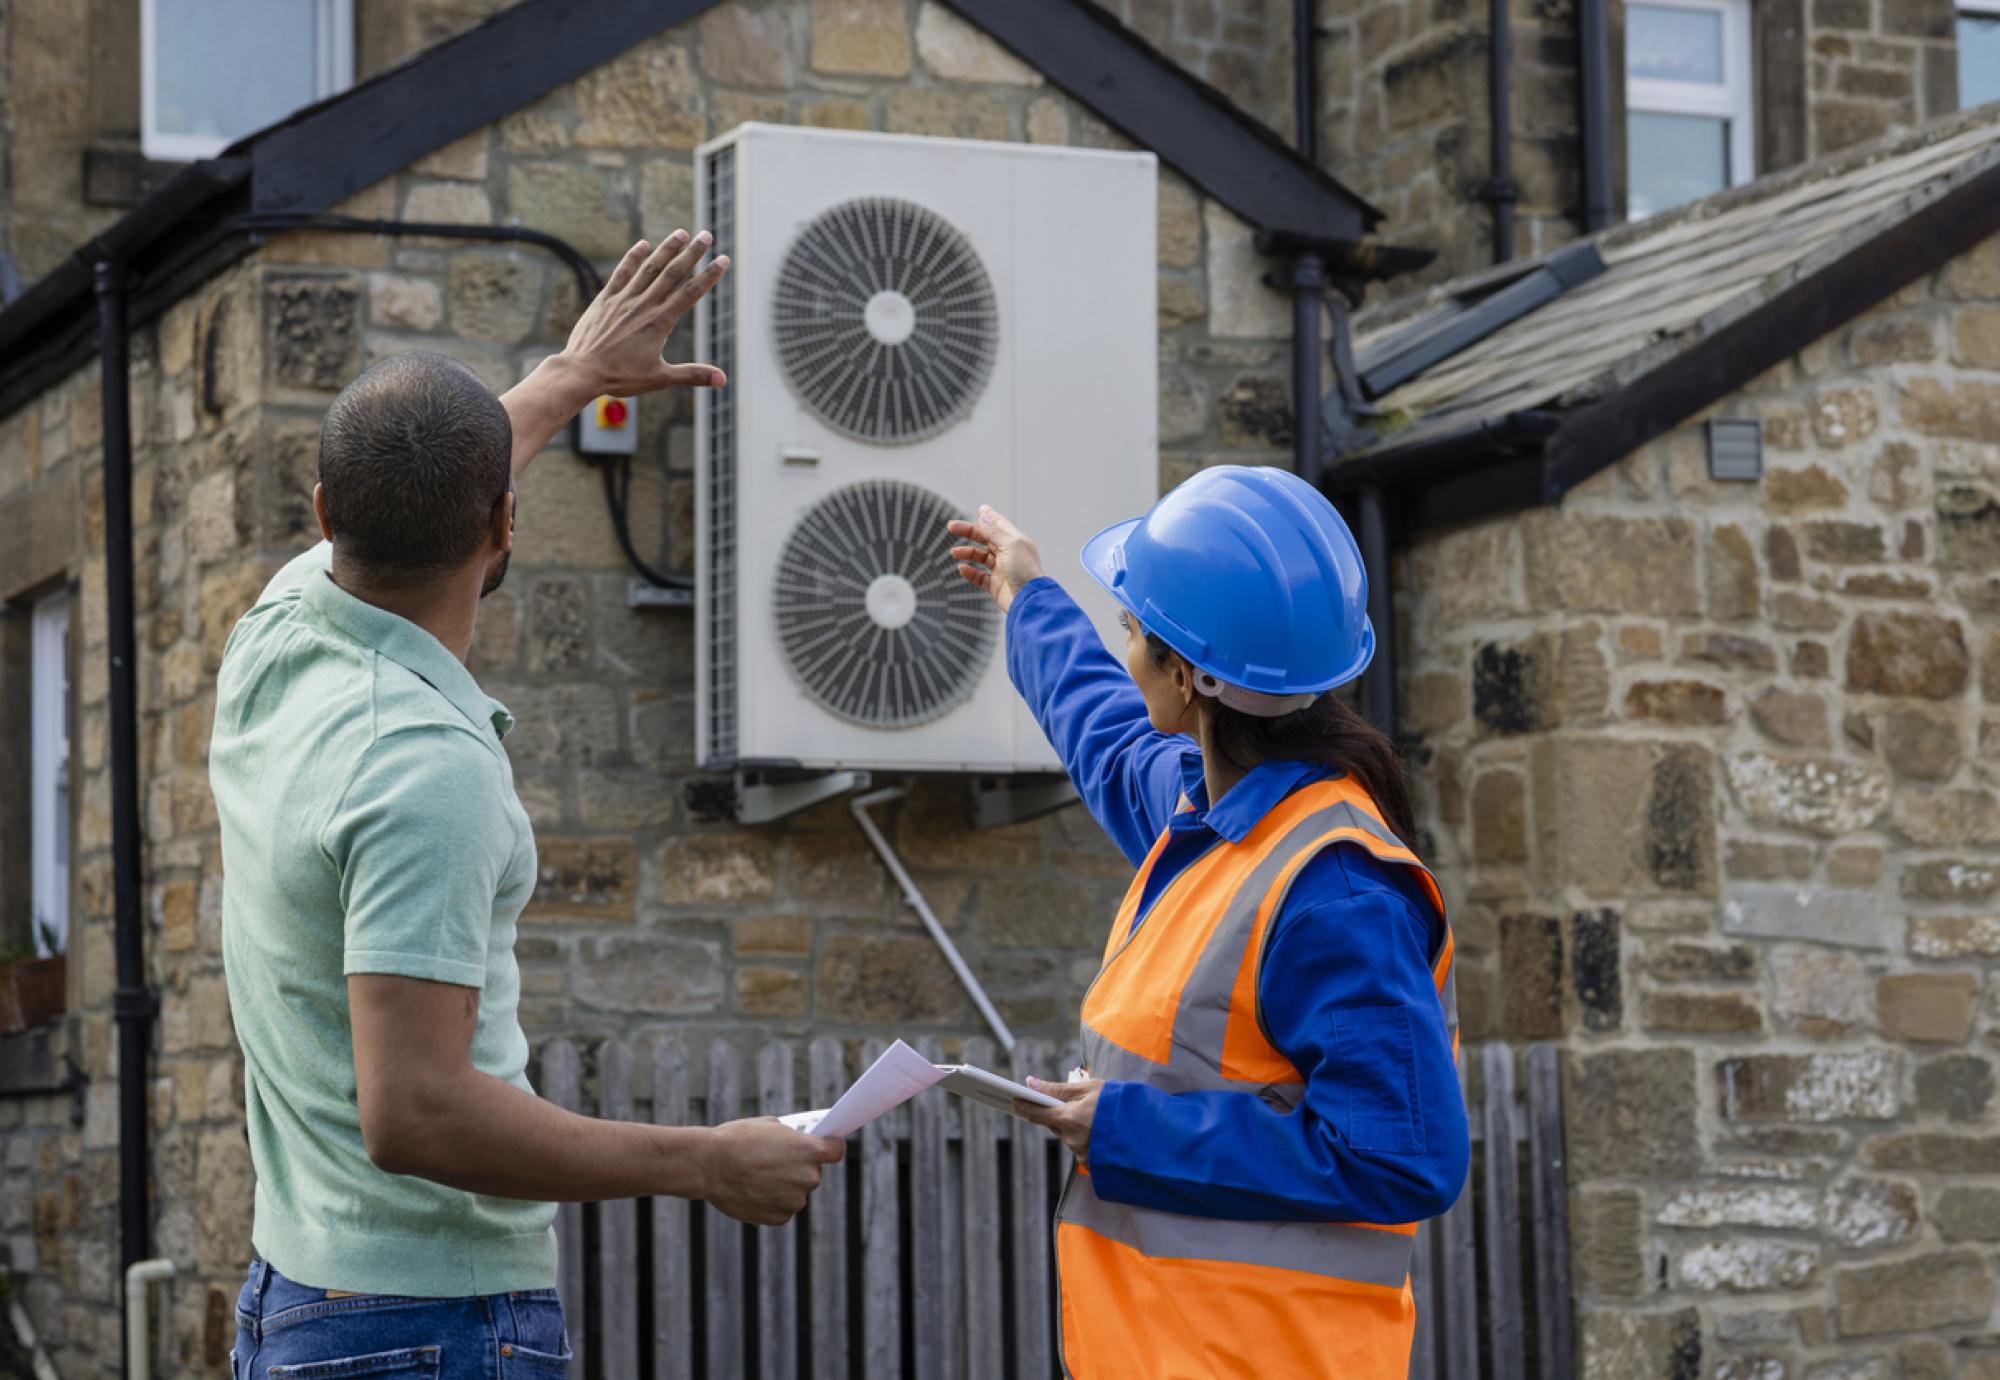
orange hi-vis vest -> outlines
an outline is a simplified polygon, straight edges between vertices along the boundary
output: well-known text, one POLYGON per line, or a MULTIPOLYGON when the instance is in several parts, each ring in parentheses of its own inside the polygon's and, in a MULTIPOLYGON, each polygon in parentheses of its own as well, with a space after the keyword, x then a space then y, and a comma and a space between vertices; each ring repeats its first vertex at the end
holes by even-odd
MULTIPOLYGON (((1106 1202, 1095 1194, 1086 1169, 1068 1180, 1057 1215, 1061 1347, 1065 1370, 1076 1380, 1205 1380, 1221 1377, 1405 1380, 1416 1319, 1408 1277, 1416 1225, 1213 1220, 1106 1202)), ((1142 1082, 1165 1091, 1240 1091, 1290 1112, 1304 1096, 1305 1078, 1263 1033, 1258 1002, 1259 970, 1269 927, 1299 871, 1320 849, 1357 844, 1380 860, 1408 866, 1443 919, 1444 902, 1433 876, 1388 827, 1366 791, 1346 777, 1303 786, 1271 809, 1239 844, 1218 843, 1191 864, 1157 897, 1137 934, 1132 930, 1144 886, 1167 841, 1163 831, 1118 909, 1101 970, 1082 1003, 1084 1060, 1093 1078, 1142 1082)), ((1430 961, 1455 1051, 1458 1039, 1448 923, 1430 961)))

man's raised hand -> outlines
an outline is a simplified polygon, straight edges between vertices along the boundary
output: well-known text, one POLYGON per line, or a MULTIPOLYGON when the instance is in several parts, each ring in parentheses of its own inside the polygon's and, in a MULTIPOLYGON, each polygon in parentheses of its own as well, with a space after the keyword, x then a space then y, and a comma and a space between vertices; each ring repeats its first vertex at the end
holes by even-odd
POLYGON ((714 238, 705 230, 691 237, 678 229, 654 248, 642 239, 628 250, 605 286, 574 325, 563 354, 586 370, 597 394, 628 396, 674 387, 722 386, 727 381, 720 369, 701 363, 670 364, 661 359, 666 339, 685 314, 720 281, 731 265, 726 255, 701 263, 714 238))

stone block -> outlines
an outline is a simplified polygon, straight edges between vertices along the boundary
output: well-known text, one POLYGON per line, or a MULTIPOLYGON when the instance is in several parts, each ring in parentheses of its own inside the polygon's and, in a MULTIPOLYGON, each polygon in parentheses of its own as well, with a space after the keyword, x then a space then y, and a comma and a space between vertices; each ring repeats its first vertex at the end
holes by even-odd
POLYGON ((884 128, 890 132, 973 139, 1004 140, 1011 134, 1008 108, 993 97, 982 92, 952 88, 920 88, 904 86, 892 90, 885 106, 884 128))
POLYGON ((1804 552, 1810 559, 1833 564, 1878 563, 1885 559, 1887 546, 1881 526, 1838 519, 1826 519, 1803 524, 1804 552))
POLYGON ((815 70, 831 74, 894 77, 907 76, 911 69, 911 53, 903 0, 812 0, 810 15, 812 37, 809 61, 815 70))
POLYGON ((1762 1013, 1755 998, 1739 992, 1704 992, 1667 991, 1645 993, 1642 1002, 1642 1024, 1649 1031, 1670 1034, 1740 1035, 1761 1033, 1763 1029, 1762 1013))
POLYGON ((1500 992, 1502 1029, 1511 1039, 1526 1040, 1558 1038, 1563 1032, 1563 975, 1560 920, 1553 916, 1516 915, 1502 917, 1499 922, 1500 992))
POLYGON ((633 915, 638 883, 636 846, 629 837, 608 836, 595 838, 537 838, 538 882, 524 914, 531 918, 577 917, 595 920, 628 919, 633 915))
POLYGON ((645 930, 632 933, 592 936, 580 940, 570 967, 570 983, 579 1003, 602 1010, 647 1015, 689 1015, 710 1013, 722 1008, 725 988, 719 945, 671 931, 645 930))
POLYGON ((764 966, 746 966, 737 968, 735 975, 736 1005, 740 1012, 751 1015, 788 1017, 805 1015, 809 1012, 811 1000, 810 985, 805 975, 790 969, 764 966))
POLYGON ((1836 848, 1828 855, 1826 867, 1827 881, 1834 886, 1842 888, 1861 888, 1872 887, 1880 880, 1884 853, 1878 848, 1861 846, 1836 848))
POLYGON ((1834 758, 1781 758, 1761 753, 1735 753, 1724 760, 1733 795, 1751 821, 1766 826, 1796 828, 1831 837, 1845 836, 1874 825, 1890 803, 1889 783, 1879 770, 1834 758))
POLYGON ((1947 1243, 2000 1241, 2000 1188, 1982 1185, 1948 1185, 1937 1196, 1932 1215, 1942 1239, 1947 1243))
POLYGON ((1571 981, 1585 1030, 1601 1032, 1615 1030, 1623 1023, 1623 998, 1621 926, 1616 912, 1610 910, 1577 913, 1571 917, 1570 956, 1571 981))
POLYGON ((255 1177, 248 1144, 240 1128, 231 1127, 200 1132, 196 1152, 197 1172, 195 1177, 197 1237, 196 1266, 202 1271, 215 1274, 239 1270, 250 1238, 255 1177))
POLYGON ((1943 569, 1985 573, 2000 566, 2000 496, 1984 485, 1955 484, 1939 488, 1936 500, 1939 546, 1939 564, 1943 569))
POLYGON ((1895 1119, 1899 1111, 1900 1056, 1891 1051, 1875 1050, 1804 1055, 1753 1055, 1724 1060, 1716 1067, 1720 1112, 1726 1120, 1777 1119, 1798 1122, 1895 1119))
POLYGON ((1963 366, 1988 369, 2000 368, 2000 306, 1982 303, 1963 306, 1954 311, 1952 322, 1952 357, 1954 362, 1963 366))
POLYGON ((568 239, 592 259, 617 260, 634 241, 628 175, 581 163, 514 163, 507 171, 508 205, 513 216, 523 225, 568 239))
POLYGON ((1917 1067, 1915 1082, 1918 1110, 1923 1113, 1942 1116, 1954 1121, 1971 1121, 1983 1117, 1993 1098, 1994 1076, 1991 1064, 1982 1055, 1954 1053, 1926 1060, 1917 1067))
POLYGON ((417 160, 411 167, 411 172, 419 176, 483 182, 488 174, 490 134, 486 129, 478 129, 417 160))
POLYGON ((1811 1037, 1822 1038, 1839 1035, 1867 1023, 1872 1013, 1872 981, 1865 964, 1851 953, 1836 949, 1785 946, 1771 950, 1766 958, 1773 978, 1773 1014, 1811 1037))
POLYGON ((748 830, 697 834, 667 840, 659 856, 659 901, 669 905, 737 904, 771 898, 775 893, 775 856, 768 838, 748 830))
POLYGON ((1633 1299, 1643 1291, 1644 1267, 1641 1246, 1643 1219, 1640 1196, 1635 1190, 1580 1190, 1571 1195, 1570 1242, 1577 1285, 1585 1294, 1633 1299))
MULTIPOLYGON (((692 149, 706 137, 707 125, 700 83, 686 48, 665 35, 637 44, 581 78, 573 89, 578 118, 572 139, 581 148, 641 149, 660 148, 692 149)), ((587 247, 586 253, 613 259, 629 245, 629 241, 601 254, 587 247)), ((517 198, 513 210, 527 219, 517 198)), ((515 171, 509 169, 510 194, 515 171)), ((539 228, 552 228, 530 220, 539 228)))
POLYGON ((1826 748, 1831 745, 1826 704, 1819 695, 1811 692, 1790 692, 1773 687, 1750 703, 1752 719, 1765 736, 1786 746, 1826 748))
POLYGON ((487 224, 493 221, 493 210, 487 193, 483 187, 458 183, 440 181, 414 183, 403 197, 402 218, 412 222, 450 224, 487 224))
POLYGON ((1950 1175, 1993 1175, 2000 1172, 2000 1137, 1927 1132, 1920 1132, 1880 1138, 1869 1142, 1864 1148, 1865 1159, 1877 1168, 1928 1171, 1950 1175))
POLYGON ((1238 377, 1218 398, 1216 414, 1223 443, 1227 446, 1289 448, 1293 442, 1293 415, 1289 382, 1282 378, 1263 376, 1238 377))
POLYGON ((552 673, 574 673, 586 665, 590 643, 586 595, 581 582, 567 579, 543 579, 529 586, 526 625, 526 663, 530 671, 552 673))
POLYGON ((1668 1177, 1696 1173, 1701 1161, 1695 1101, 1695 1067, 1693 1055, 1685 1049, 1615 1050, 1572 1055, 1565 1061, 1565 1122, 1573 1179, 1579 1183, 1602 1177, 1668 1177))
POLYGON ((1683 517, 1635 518, 1541 509, 1525 522, 1527 587, 1531 604, 1538 608, 1654 615, 1698 615, 1702 607, 1696 576, 1697 528, 1683 517))
POLYGON ((1724 869, 1729 879, 1754 881, 1807 880, 1812 874, 1812 851, 1807 845, 1752 839, 1730 839, 1726 846, 1724 869))
POLYGON ((740 918, 733 923, 734 949, 737 955, 748 957, 799 957, 809 954, 812 947, 813 925, 809 919, 795 915, 764 916, 759 915, 740 918))
POLYGON ((1799 1186, 1779 1184, 1754 1184, 1737 1186, 1687 1188, 1673 1193, 1663 1201, 1654 1218, 1661 1225, 1680 1228, 1711 1228, 1731 1226, 1808 1232, 1820 1225, 1818 1194, 1799 1186))
POLYGON ((1680 659, 1684 662, 1704 663, 1736 670, 1771 672, 1777 669, 1777 654, 1771 644, 1759 638, 1738 633, 1698 631, 1683 634, 1680 643, 1680 659))
POLYGON ((1683 679, 1634 682, 1628 689, 1625 702, 1625 711, 1628 717, 1682 727, 1700 725, 1718 725, 1726 722, 1726 696, 1722 689, 1703 682, 1683 679))
POLYGON ((266 277, 264 286, 265 366, 275 386, 329 392, 343 388, 358 371, 360 289, 352 278, 300 277, 273 274, 266 277))
POLYGON ((815 976, 815 1013, 821 1020, 892 1026, 908 1022, 961 1022, 974 1017, 962 989, 936 946, 925 937, 838 935, 823 942, 815 976))
POLYGON ((1953 776, 1964 758, 1958 717, 1945 710, 1914 706, 1892 710, 1884 715, 1880 739, 1883 759, 1897 775, 1910 780, 1936 782, 1953 776))
POLYGON ((1157 255, 1162 266, 1192 267, 1200 263, 1202 246, 1202 221, 1201 198, 1183 179, 1164 171, 1158 184, 1157 229, 1157 255))
POLYGON ((1812 417, 1815 434, 1824 448, 1837 449, 1864 439, 1873 433, 1879 424, 1879 410, 1873 388, 1865 384, 1821 389, 1815 395, 1812 417))
POLYGON ((1290 304, 1284 295, 1262 283, 1265 261, 1255 250, 1251 228, 1215 201, 1204 201, 1202 208, 1207 247, 1207 276, 1210 296, 1209 317, 1211 330, 1218 337, 1284 339, 1290 336, 1290 304))
POLYGON ((802 905, 854 913, 878 912, 887 893, 883 866, 862 837, 857 834, 797 835, 788 839, 784 845, 789 893, 802 905))
POLYGON ((795 75, 789 7, 753 9, 733 0, 704 12, 696 25, 700 71, 712 81, 725 86, 783 90, 794 85, 795 75))
POLYGON ((1729 622, 1755 618, 1761 610, 1761 590, 1758 562, 1750 541, 1740 526, 1731 524, 1718 527, 1711 535, 1708 547, 1708 594, 1709 616, 1716 621, 1729 622))
POLYGON ((1876 987, 1877 1024, 1885 1036, 1913 1042, 1960 1043, 1969 1035, 1978 995, 1977 981, 1969 972, 1900 974, 1882 977, 1876 987))
POLYGON ((919 58, 928 71, 947 80, 1032 87, 1043 84, 1044 78, 1038 70, 1016 57, 975 26, 931 0, 924 0, 919 13, 915 36, 919 58))
POLYGON ((1700 748, 1596 739, 1558 741, 1552 755, 1552 809, 1538 799, 1536 814, 1541 855, 1559 864, 1568 882, 1591 895, 1625 898, 1637 895, 1708 894, 1715 885, 1711 756, 1700 748))
POLYGON ((1496 864, 1525 863, 1528 859, 1528 838, 1525 783, 1521 775, 1513 771, 1493 771, 1480 774, 1474 781, 1471 796, 1474 858, 1476 862, 1496 864))
POLYGON ((544 279, 541 266, 513 253, 462 252, 452 259, 449 276, 449 306, 452 331, 469 339, 506 344, 522 342, 533 332, 538 317, 544 279))
POLYGON ((1730 982, 1747 980, 1755 976, 1757 968, 1757 950, 1749 945, 1737 943, 1716 945, 1684 940, 1672 940, 1650 946, 1645 950, 1641 966, 1650 977, 1663 982, 1730 982))
POLYGON ((1994 1283, 1981 1253, 1971 1250, 1947 1250, 1874 1265, 1839 1268, 1834 1275, 1837 1327, 1843 1338, 1894 1332, 1921 1332, 1959 1324, 1984 1323, 1994 1303, 1994 1283))
POLYGON ((2000 891, 2000 868, 1990 864, 1952 859, 1915 862, 1906 866, 1899 877, 1899 893, 1908 900, 1959 903, 1985 901, 2000 891))
POLYGON ((438 285, 429 279, 389 273, 370 274, 368 296, 370 322, 398 330, 422 333, 435 330, 443 321, 443 295, 438 285))
POLYGON ((1895 797, 1894 828, 1911 841, 1934 849, 2000 845, 2000 799, 1980 788, 1928 791, 1905 790, 1895 797))
POLYGON ((1920 434, 1980 441, 2000 441, 2000 382, 1955 377, 1947 381, 1932 377, 1914 377, 1903 384, 1898 403, 1903 424, 1920 434))
POLYGON ((1944 959, 2000 955, 2000 919, 1978 916, 1912 916, 1908 923, 1908 945, 1910 953, 1921 958, 1944 959))
POLYGON ((1937 355, 1937 334, 1935 325, 1928 319, 1903 317, 1867 319, 1854 327, 1847 336, 1848 359, 1858 368, 1869 369, 1892 363, 1929 361, 1937 355))
POLYGON ((1850 1250, 1878 1249, 1902 1243, 1916 1233, 1919 1219, 1918 1194, 1912 1186, 1901 1181, 1848 1178, 1826 1191, 1823 1206, 1825 1230, 1832 1239, 1850 1250))
POLYGON ((1692 1308, 1662 1313, 1638 1312, 1627 1307, 1603 1311, 1583 1311, 1580 1321, 1580 1375, 1583 1380, 1701 1380, 1704 1374, 1700 1315, 1692 1308))
POLYGON ((1818 1265, 1818 1248, 1760 1239, 1744 1239, 1701 1244, 1682 1252, 1676 1263, 1676 1278, 1685 1287, 1704 1292, 1739 1293, 1798 1288, 1815 1281, 1818 1265))

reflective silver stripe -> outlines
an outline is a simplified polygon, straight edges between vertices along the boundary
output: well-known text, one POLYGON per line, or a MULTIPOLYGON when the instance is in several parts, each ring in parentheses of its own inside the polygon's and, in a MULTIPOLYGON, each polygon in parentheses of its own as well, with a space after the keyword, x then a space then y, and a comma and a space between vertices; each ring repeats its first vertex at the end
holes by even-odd
POLYGON ((1303 1084, 1268 1084, 1261 1081, 1228 1079, 1199 1054, 1176 1043, 1171 1050, 1171 1063, 1163 1066, 1112 1042, 1085 1024, 1082 1028, 1082 1051, 1085 1065, 1092 1077, 1113 1081, 1141 1082, 1168 1092, 1201 1091, 1249 1092, 1286 1109, 1296 1105, 1302 1096, 1303 1084))
POLYGON ((1219 1220, 1186 1216, 1107 1202, 1097 1196, 1086 1175, 1075 1176, 1064 1194, 1057 1219, 1135 1249, 1150 1259, 1187 1259, 1267 1266, 1328 1278, 1396 1288, 1402 1286, 1408 1275, 1414 1238, 1394 1231, 1342 1224, 1219 1220))

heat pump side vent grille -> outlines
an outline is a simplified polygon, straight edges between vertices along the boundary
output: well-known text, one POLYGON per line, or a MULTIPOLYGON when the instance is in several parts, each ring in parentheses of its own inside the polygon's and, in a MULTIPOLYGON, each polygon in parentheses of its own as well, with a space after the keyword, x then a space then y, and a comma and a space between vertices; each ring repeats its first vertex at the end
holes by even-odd
POLYGON ((837 204, 807 224, 790 246, 776 273, 772 324, 783 371, 800 401, 838 431, 877 444, 908 444, 932 437, 969 414, 989 381, 999 346, 998 307, 991 281, 970 241, 942 217, 912 202, 871 196, 837 204))
MULTIPOLYGON (((735 389, 700 390, 698 399, 708 410, 708 508, 707 583, 710 594, 706 632, 709 668, 707 716, 709 761, 719 763, 735 760, 738 750, 737 477, 738 456, 735 389)), ((711 155, 705 170, 705 199, 717 253, 728 253, 735 242, 735 149, 727 146, 711 155)), ((732 377, 735 371, 736 301, 734 274, 725 275, 710 295, 700 356, 732 377)))
POLYGON ((804 690, 828 710, 850 721, 876 728, 907 728, 939 718, 973 693, 989 665, 997 631, 991 600, 960 577, 948 555, 952 540, 943 524, 959 514, 946 500, 926 489, 896 480, 869 480, 838 488, 810 507, 784 543, 774 585, 775 619, 786 660, 804 690))

